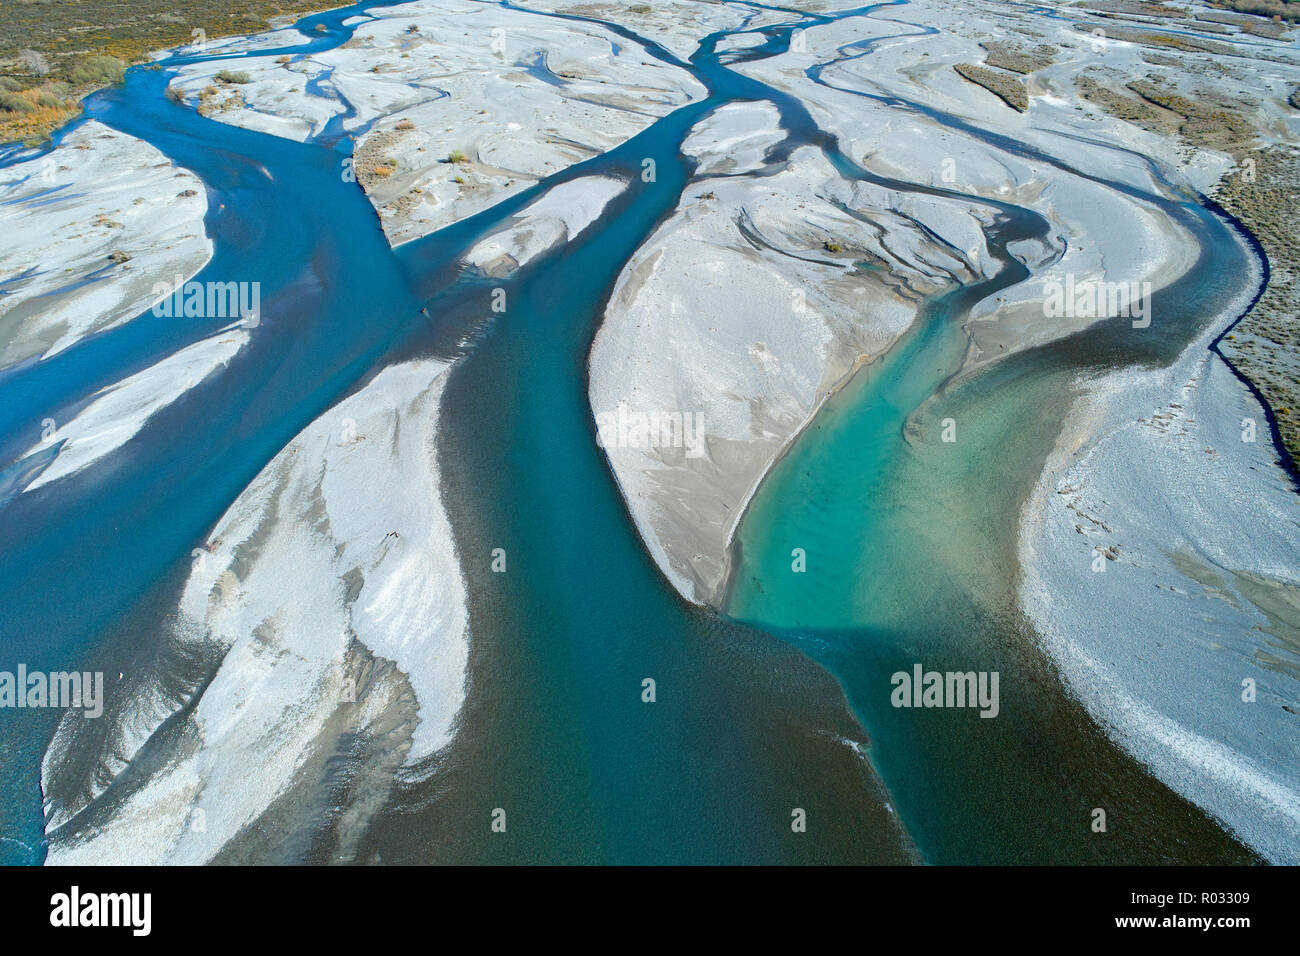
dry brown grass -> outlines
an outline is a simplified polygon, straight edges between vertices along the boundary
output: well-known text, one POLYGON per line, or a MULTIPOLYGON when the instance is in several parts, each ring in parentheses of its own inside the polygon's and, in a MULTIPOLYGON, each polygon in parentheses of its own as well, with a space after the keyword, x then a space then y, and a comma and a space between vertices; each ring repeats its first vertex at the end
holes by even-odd
POLYGON ((28 113, 0 113, 0 142, 14 142, 37 143, 44 140, 51 131, 61 126, 80 113, 80 107, 76 103, 62 108, 46 107, 39 107, 28 113))
POLYGON ((1227 356, 1254 383, 1274 411, 1285 447, 1294 462, 1300 462, 1300 345, 1300 235, 1293 226, 1300 215, 1300 202, 1297 198, 1296 183, 1300 181, 1300 155, 1294 150, 1276 146, 1243 154, 1238 172, 1225 178, 1214 198, 1244 223, 1258 239, 1270 262, 1271 275, 1263 297, 1220 346, 1227 356))
POLYGON ((1290 22, 1300 22, 1300 0, 1208 0, 1212 6, 1260 17, 1273 18, 1290 22))
POLYGON ((970 64, 956 64, 953 69, 961 76, 995 94, 1009 106, 1023 113, 1028 108, 1028 95, 1021 80, 1006 73, 970 64))
POLYGON ((1051 65, 1057 52, 1054 47, 1044 44, 1029 50, 1011 41, 988 41, 980 44, 986 53, 985 62, 987 66, 1027 75, 1051 65))

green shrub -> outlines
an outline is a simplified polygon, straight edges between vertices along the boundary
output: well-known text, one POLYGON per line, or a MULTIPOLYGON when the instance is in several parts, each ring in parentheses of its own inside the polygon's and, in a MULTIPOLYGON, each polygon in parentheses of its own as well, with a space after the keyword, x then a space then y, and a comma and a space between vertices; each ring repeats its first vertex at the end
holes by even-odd
POLYGON ((34 104, 25 98, 14 93, 3 90, 0 94, 0 110, 12 113, 32 113, 36 108, 34 104))
POLYGON ((67 73, 70 82, 78 86, 97 86, 114 85, 122 81, 126 65, 116 57, 102 54, 92 54, 79 57, 70 66, 67 73))
POLYGON ((217 74, 218 80, 224 83, 233 84, 245 84, 251 82, 251 77, 248 72, 238 71, 233 71, 228 69, 224 69, 217 74))

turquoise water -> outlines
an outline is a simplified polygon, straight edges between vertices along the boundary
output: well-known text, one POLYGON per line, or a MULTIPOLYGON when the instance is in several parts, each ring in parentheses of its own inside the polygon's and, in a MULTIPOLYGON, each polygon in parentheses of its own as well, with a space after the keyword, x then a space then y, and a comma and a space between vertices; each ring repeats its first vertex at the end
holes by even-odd
POLYGON ((1166 208, 1202 242, 1202 259, 1187 277, 1155 296, 1153 311, 1172 320, 1137 331, 1123 318, 1002 361, 968 379, 955 381, 967 348, 961 325, 975 289, 934 300, 911 332, 886 357, 863 369, 823 410, 765 481, 742 522, 728 614, 782 634, 837 675, 874 744, 873 762, 898 802, 908 830, 931 862, 1222 861, 1249 858, 1200 814, 1115 750, 1077 705, 1062 696, 1057 675, 1038 651, 1033 627, 1016 610, 1016 533, 1019 508, 1031 492, 1064 417, 1076 373, 1124 364, 1167 362, 1229 302, 1250 270, 1248 254, 1223 221, 1195 205, 1167 201, 1166 208), (974 710, 894 708, 891 675, 920 663, 926 670, 1000 673, 1001 714, 984 720, 974 710), (1101 838, 1089 829, 1093 807, 1122 808, 1124 823, 1101 838), (806 571, 792 571, 793 548, 806 552, 806 571))
MULTIPOLYGON (((586 396, 586 353, 621 265, 674 207, 689 173, 679 143, 693 122, 722 102, 766 97, 778 106, 787 135, 773 159, 806 142, 819 145, 845 174, 927 193, 929 188, 873 177, 849 162, 797 102, 725 67, 784 49, 796 23, 766 28, 762 47, 719 55, 710 36, 687 64, 620 27, 629 48, 692 70, 711 93, 625 143, 477 216, 392 252, 362 191, 339 174, 349 146, 337 127, 303 145, 206 120, 165 100, 166 70, 193 59, 180 56, 90 99, 89 115, 153 144, 207 183, 215 257, 197 278, 262 282, 263 324, 228 369, 165 410, 105 466, 0 503, 0 668, 90 669, 132 676, 167 667, 166 626, 195 548, 246 484, 294 434, 384 366, 419 354, 460 358, 444 394, 441 454, 445 500, 470 589, 471 681, 459 733, 428 783, 401 786, 366 832, 358 858, 393 861, 892 862, 911 858, 884 803, 891 800, 927 859, 1236 859, 1241 849, 1108 745, 1031 653, 1008 596, 1007 517, 1050 439, 1065 369, 1162 356, 1118 333, 1030 354, 949 393, 942 389, 963 351, 959 316, 986 287, 934 301, 913 333, 836 397, 765 485, 742 529, 743 558, 727 618, 679 600, 646 556, 597 444, 586 396), (491 284, 459 270, 462 251, 547 188, 583 174, 622 174, 632 185, 565 253, 491 284), (906 722, 881 707, 873 688, 901 659, 1005 669, 1003 719, 977 722, 935 711, 906 722), (1091 842, 1069 822, 1097 797, 1078 781, 1095 781, 1143 808, 1138 836, 1091 842), (872 739, 871 759, 891 789, 888 795, 846 741, 863 742, 834 681, 813 659, 834 673, 872 739), (952 404, 962 439, 940 450, 926 426, 952 404), (811 571, 793 583, 779 573, 792 545, 808 548, 811 571), (494 839, 483 821, 494 806, 510 810, 510 839, 494 839), (507 549, 509 573, 492 575, 487 564, 493 547, 507 549), (508 289, 507 313, 489 312, 490 286, 508 289), (790 833, 791 807, 808 810, 809 833, 790 833), (639 182, 642 158, 657 158, 657 182, 639 182), (657 680, 658 703, 641 703, 642 678, 657 680)), ((85 396, 216 330, 147 315, 41 363, 0 373, 0 460, 10 461, 35 441, 44 416, 63 421, 85 396)), ((57 714, 0 715, 0 859, 29 863, 43 857, 39 763, 57 714)), ((324 810, 301 821, 286 846, 248 849, 250 859, 329 859, 332 822, 324 810)), ((306 18, 291 56, 343 42, 352 32, 341 23, 378 3, 306 18)), ((1035 214, 998 204, 1009 237, 1043 229, 1035 214)), ((1231 253, 1212 223, 1194 214, 1212 257, 1231 253)), ((1003 283, 1022 274, 1007 260, 1003 283)))

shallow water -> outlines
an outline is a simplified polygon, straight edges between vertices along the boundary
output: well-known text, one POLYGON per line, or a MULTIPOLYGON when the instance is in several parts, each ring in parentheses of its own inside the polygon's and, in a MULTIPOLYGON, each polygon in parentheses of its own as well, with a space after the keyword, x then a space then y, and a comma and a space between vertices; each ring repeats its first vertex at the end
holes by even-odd
MULTIPOLYGON (((964 308, 1017 276, 936 300, 899 345, 832 397, 759 489, 740 525, 729 615, 779 632, 835 673, 873 741, 873 762, 896 798, 910 833, 931 862, 1232 861, 1250 857, 1210 821, 1111 745, 1078 705, 1066 697, 1015 602, 1017 517, 1051 450, 1079 372, 1170 360, 1208 323, 1236 318, 1224 310, 1254 278, 1248 249, 1223 220, 1197 206, 1168 200, 1165 210, 1190 229, 1202 245, 1202 258, 1184 279, 1155 294, 1152 312, 1171 319, 1134 330, 1127 318, 1107 321, 1056 343, 1005 359, 964 380, 958 377, 966 351, 964 308), (971 709, 908 709, 891 706, 892 676, 920 664, 927 670, 1000 673, 1001 714, 986 720, 971 709), (1101 838, 1089 828, 1094 807, 1123 808, 1125 824, 1101 838), (795 548, 804 550, 806 571, 793 570, 795 548)), ((1088 571, 1089 554, 1080 551, 1080 573, 1088 571)))

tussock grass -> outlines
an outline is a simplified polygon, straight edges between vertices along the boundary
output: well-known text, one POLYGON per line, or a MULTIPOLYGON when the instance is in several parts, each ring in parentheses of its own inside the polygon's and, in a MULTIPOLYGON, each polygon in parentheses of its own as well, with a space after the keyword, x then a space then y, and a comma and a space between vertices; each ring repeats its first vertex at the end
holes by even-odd
POLYGON ((992 92, 1004 101, 1008 106, 1022 113, 1028 108, 1028 95, 1021 80, 1006 73, 970 64, 956 64, 953 69, 966 79, 992 92))

